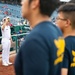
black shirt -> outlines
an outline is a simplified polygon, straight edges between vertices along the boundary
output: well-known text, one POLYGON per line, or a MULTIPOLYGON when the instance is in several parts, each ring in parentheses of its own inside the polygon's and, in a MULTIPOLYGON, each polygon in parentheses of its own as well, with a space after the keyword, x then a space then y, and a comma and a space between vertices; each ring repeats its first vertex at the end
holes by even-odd
POLYGON ((57 27, 50 22, 46 21, 44 22, 42 22, 35 26, 28 36, 27 36, 25 41, 23 43, 17 55, 15 62, 15 69, 16 75, 60 75, 60 71, 62 66, 61 65, 62 59, 62 55, 64 51, 64 41, 62 37, 61 39, 62 34, 58 27, 57 27), (61 51, 61 47, 62 45, 62 49, 61 51))
POLYGON ((68 70, 68 75, 75 75, 75 36, 69 36, 65 38, 66 47, 64 57, 63 64, 63 68, 67 68, 68 70))

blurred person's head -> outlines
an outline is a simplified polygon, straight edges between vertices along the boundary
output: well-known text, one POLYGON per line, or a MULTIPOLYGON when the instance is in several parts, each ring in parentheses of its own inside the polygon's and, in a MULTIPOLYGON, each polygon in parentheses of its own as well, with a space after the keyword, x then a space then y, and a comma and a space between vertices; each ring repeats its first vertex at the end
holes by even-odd
POLYGON ((23 0, 21 1, 22 9, 22 14, 23 18, 29 19, 30 18, 35 15, 41 15, 50 17, 52 13, 55 9, 56 8, 59 1, 60 0, 23 0))
POLYGON ((75 16, 74 18, 75 14, 75 4, 73 3, 66 3, 68 4, 61 5, 58 9, 58 15, 56 19, 56 23, 58 26, 62 31, 64 34, 64 32, 72 29, 72 30, 75 29, 75 16))

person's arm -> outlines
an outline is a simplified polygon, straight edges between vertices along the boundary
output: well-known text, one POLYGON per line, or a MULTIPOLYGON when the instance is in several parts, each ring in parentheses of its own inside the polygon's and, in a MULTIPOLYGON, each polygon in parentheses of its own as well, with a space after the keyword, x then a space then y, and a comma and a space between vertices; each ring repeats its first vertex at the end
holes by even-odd
POLYGON ((64 54, 63 63, 61 71, 61 75, 68 75, 68 71, 69 63, 69 56, 68 49, 66 47, 64 54))
POLYGON ((8 19, 5 19, 5 21, 2 26, 2 29, 3 31, 8 22, 8 19))
POLYGON ((62 68, 61 71, 61 75, 68 75, 68 69, 66 68, 62 68))
POLYGON ((4 30, 4 29, 6 25, 6 24, 5 22, 2 26, 2 30, 4 30))
POLYGON ((21 47, 19 54, 17 56, 15 63, 15 68, 16 66, 16 64, 18 68, 16 68, 15 69, 16 75, 47 75, 49 72, 49 68, 50 68, 49 64, 49 60, 48 56, 47 52, 48 53, 44 46, 44 43, 41 41, 36 39, 33 39, 29 40, 24 43, 23 44, 21 47))

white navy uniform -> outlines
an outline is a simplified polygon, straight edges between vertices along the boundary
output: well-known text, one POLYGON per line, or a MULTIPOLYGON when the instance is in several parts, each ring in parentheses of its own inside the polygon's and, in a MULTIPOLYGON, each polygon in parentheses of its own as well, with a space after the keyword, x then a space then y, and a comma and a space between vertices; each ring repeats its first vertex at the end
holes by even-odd
POLYGON ((2 63, 5 64, 9 63, 9 55, 11 43, 10 38, 11 40, 11 33, 10 26, 5 26, 5 27, 3 31, 1 27, 2 33, 2 42, 1 40, 2 44, 2 50, 3 48, 2 53, 2 63))

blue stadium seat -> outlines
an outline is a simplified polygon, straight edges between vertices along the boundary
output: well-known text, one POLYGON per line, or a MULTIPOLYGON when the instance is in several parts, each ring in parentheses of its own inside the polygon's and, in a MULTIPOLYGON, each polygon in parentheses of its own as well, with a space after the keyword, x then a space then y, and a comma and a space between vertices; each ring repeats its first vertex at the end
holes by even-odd
POLYGON ((20 13, 21 7, 19 5, 15 5, 5 4, 0 3, 0 20, 4 18, 5 16, 9 16, 11 19, 11 23, 14 25, 16 25, 18 22, 19 21, 22 19, 21 12, 20 13))

